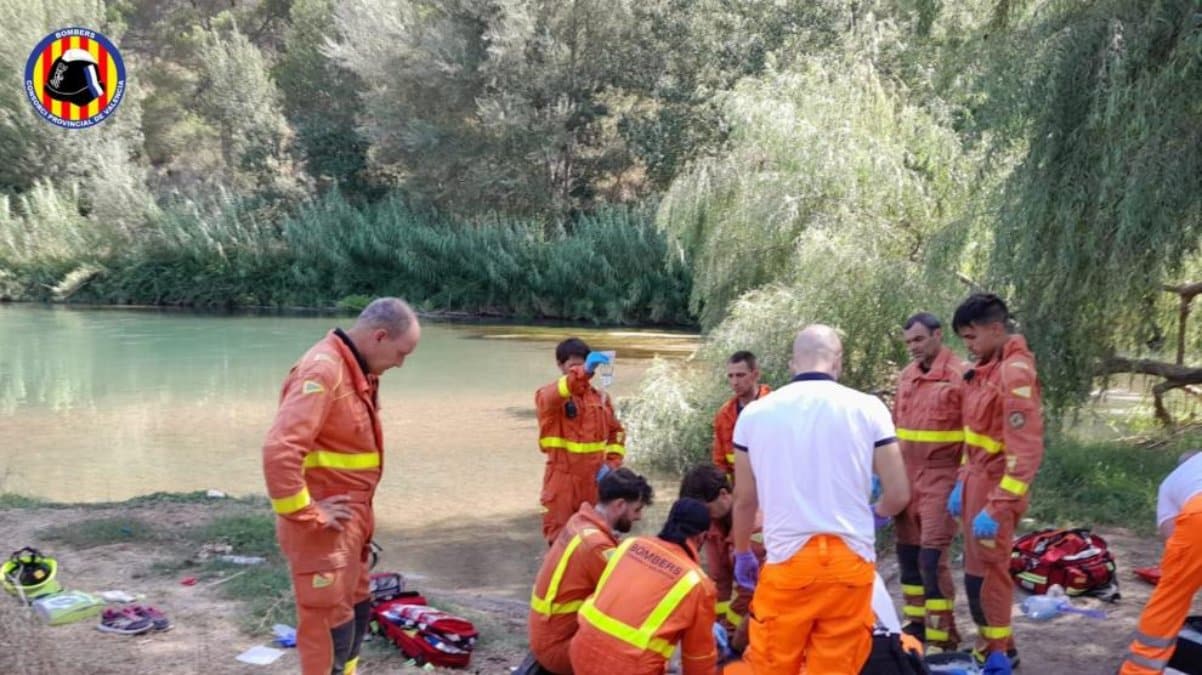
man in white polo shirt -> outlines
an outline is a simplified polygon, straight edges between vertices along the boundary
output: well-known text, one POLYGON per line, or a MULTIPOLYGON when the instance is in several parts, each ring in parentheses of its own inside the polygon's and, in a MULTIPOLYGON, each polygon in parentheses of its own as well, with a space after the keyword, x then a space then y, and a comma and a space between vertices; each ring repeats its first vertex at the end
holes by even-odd
POLYGON ((875 568, 873 507, 869 505, 874 469, 884 490, 875 508, 879 516, 894 516, 909 503, 910 489, 890 414, 880 399, 837 384, 842 364, 842 346, 834 329, 823 325, 810 325, 796 335, 790 367, 794 377, 790 384, 746 406, 735 427, 735 499, 733 525, 736 577, 741 586, 756 587, 751 609, 750 642, 746 658, 757 675, 797 674, 803 666, 811 673, 858 673, 870 652, 873 615, 871 605, 875 568), (768 558, 761 574, 749 544, 757 509, 763 511, 763 536, 768 558))

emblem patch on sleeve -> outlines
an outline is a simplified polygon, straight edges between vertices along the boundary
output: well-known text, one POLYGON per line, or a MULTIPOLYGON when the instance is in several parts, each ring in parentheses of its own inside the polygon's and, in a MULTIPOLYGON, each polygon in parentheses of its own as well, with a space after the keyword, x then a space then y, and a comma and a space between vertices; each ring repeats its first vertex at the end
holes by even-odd
POLYGON ((314 380, 307 380, 303 382, 302 390, 302 394, 322 393, 326 390, 320 383, 314 380))
POLYGON ((1017 396, 1023 398, 1031 398, 1031 386, 1022 386, 1016 388, 1012 390, 1012 393, 1017 396))
POLYGON ((1011 413, 1008 419, 1011 426, 1016 429, 1022 429, 1025 425, 1025 415, 1021 412, 1015 412, 1011 413))

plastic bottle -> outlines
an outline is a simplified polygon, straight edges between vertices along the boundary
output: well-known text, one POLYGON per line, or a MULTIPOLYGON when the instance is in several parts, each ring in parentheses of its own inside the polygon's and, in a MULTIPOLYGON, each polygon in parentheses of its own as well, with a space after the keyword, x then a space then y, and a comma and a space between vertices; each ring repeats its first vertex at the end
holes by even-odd
POLYGON ((230 563, 240 565, 256 565, 265 563, 266 561, 265 557, 255 556, 227 555, 220 555, 217 559, 230 563))
POLYGON ((1059 585, 1053 585, 1045 595, 1031 595, 1023 601, 1021 607, 1023 614, 1034 621, 1049 621, 1061 613, 1063 605, 1066 601, 1063 590, 1059 585))

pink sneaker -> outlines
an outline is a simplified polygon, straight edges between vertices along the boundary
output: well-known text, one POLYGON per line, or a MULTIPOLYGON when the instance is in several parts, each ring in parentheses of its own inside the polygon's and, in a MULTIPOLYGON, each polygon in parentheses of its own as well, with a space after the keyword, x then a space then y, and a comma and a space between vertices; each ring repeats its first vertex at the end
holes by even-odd
POLYGON ((100 623, 96 626, 99 631, 127 635, 137 635, 150 631, 153 627, 152 621, 132 613, 127 610, 106 609, 102 614, 100 623))
POLYGON ((135 604, 124 610, 132 616, 151 621, 153 631, 160 632, 169 630, 174 626, 166 615, 152 606, 135 604))

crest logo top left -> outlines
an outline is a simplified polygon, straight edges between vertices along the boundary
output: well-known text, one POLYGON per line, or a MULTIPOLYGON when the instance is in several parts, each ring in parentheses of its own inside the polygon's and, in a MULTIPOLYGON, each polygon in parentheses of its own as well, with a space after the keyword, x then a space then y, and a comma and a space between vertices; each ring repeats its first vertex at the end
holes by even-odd
POLYGON ((51 123, 67 128, 86 128, 102 122, 113 114, 124 96, 126 85, 125 65, 117 47, 101 33, 86 28, 72 27, 55 31, 44 38, 33 48, 27 60, 25 71, 25 86, 27 98, 39 116, 51 123))

